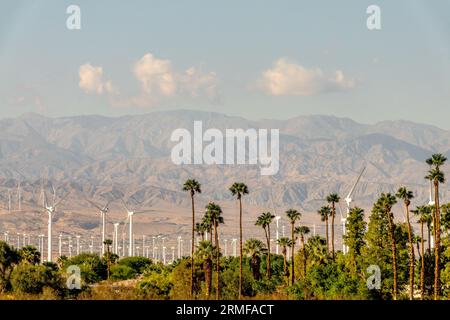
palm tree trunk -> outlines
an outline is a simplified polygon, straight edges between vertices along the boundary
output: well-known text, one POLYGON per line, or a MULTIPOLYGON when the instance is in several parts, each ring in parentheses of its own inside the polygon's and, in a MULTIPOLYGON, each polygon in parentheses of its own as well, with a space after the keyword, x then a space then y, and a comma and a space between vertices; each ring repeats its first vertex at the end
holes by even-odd
POLYGON ((395 226, 394 225, 393 217, 392 217, 390 211, 388 214, 390 215, 389 220, 390 233, 391 241, 392 252, 393 270, 394 275, 393 292, 393 299, 397 301, 397 295, 398 291, 397 284, 398 280, 397 271, 397 260, 396 255, 397 257, 396 248, 396 243, 394 231, 395 226))
POLYGON ((240 234, 240 266, 239 285, 239 299, 243 298, 242 297, 243 285, 243 255, 242 236, 242 203, 240 195, 238 198, 239 200, 240 218, 239 216, 240 234))
POLYGON ((209 299, 211 290, 212 269, 212 265, 211 267, 212 262, 210 258, 207 258, 205 262, 206 264, 206 275, 205 273, 206 279, 206 293, 207 299, 209 299))
POLYGON ((431 224, 427 223, 427 227, 428 241, 428 251, 431 255, 431 230, 430 225, 431 224))
POLYGON ((294 261, 295 243, 294 232, 294 228, 295 222, 292 222, 291 225, 291 235, 292 239, 291 258, 291 284, 293 285, 295 281, 294 261))
POLYGON ((284 263, 284 274, 286 277, 287 273, 287 261, 286 252, 283 253, 284 263))
POLYGON ((268 225, 267 228, 267 244, 268 250, 267 267, 267 276, 269 280, 271 277, 271 258, 270 253, 271 255, 270 246, 270 225, 268 225))
POLYGON ((195 216, 194 197, 192 191, 191 194, 191 198, 192 218, 192 237, 191 256, 191 274, 190 293, 190 298, 193 299, 194 283, 194 254, 195 234, 195 216))
POLYGON ((327 214, 325 218, 326 230, 326 238, 327 250, 329 253, 329 235, 328 220, 328 216, 327 214))
POLYGON ((421 300, 425 299, 424 298, 424 286, 425 270, 424 251, 424 224, 422 220, 421 222, 421 279, 420 277, 421 285, 421 300))
POLYGON ((410 251, 409 262, 410 263, 409 276, 410 289, 409 296, 410 300, 413 300, 414 296, 414 262, 415 264, 414 247, 412 237, 412 233, 409 214, 409 205, 405 204, 407 220, 408 232, 408 239, 410 247, 410 251))
POLYGON ((218 236, 218 224, 216 220, 215 221, 214 223, 215 227, 215 234, 216 254, 216 300, 219 300, 220 296, 220 286, 219 282, 220 264, 220 259, 219 254, 220 256, 220 250, 218 236))
POLYGON ((111 279, 110 278, 110 264, 111 266, 110 259, 110 248, 108 244, 107 249, 107 280, 111 279))
POLYGON ((435 190, 435 225, 434 227, 436 236, 435 241, 435 266, 434 289, 434 299, 437 300, 439 299, 440 291, 439 269, 440 253, 440 218, 439 195, 439 183, 436 179, 434 182, 435 190))
POLYGON ((304 235, 302 233, 301 235, 302 248, 303 254, 303 265, 304 279, 306 279, 306 275, 307 261, 306 251, 304 239, 304 235))
POLYGON ((331 229, 331 242, 332 256, 333 261, 335 257, 334 242, 334 229, 335 211, 335 204, 336 203, 332 202, 332 212, 331 229))

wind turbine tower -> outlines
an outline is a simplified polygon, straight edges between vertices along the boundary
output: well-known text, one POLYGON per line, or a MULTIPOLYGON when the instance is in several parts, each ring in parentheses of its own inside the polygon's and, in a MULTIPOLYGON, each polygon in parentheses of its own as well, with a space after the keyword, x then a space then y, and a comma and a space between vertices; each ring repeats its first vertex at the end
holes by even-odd
POLYGON ((348 248, 345 244, 344 242, 344 238, 346 234, 346 223, 349 212, 350 214, 352 200, 353 202, 352 196, 356 187, 360 180, 360 179, 364 172, 366 168, 366 166, 364 165, 358 176, 356 180, 345 199, 344 199, 346 203, 346 211, 345 216, 341 216, 342 228, 343 228, 342 237, 343 249, 343 253, 346 254, 348 250, 348 248))

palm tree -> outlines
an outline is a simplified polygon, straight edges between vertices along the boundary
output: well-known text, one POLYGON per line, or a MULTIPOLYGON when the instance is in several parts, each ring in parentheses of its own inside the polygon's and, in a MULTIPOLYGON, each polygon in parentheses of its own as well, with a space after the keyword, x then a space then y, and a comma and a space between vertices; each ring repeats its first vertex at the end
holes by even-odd
POLYGON ((295 229, 295 225, 296 221, 300 220, 301 216, 301 213, 294 209, 290 209, 286 211, 286 214, 291 224, 291 239, 292 243, 291 254, 291 284, 294 284, 295 280, 294 261, 294 257, 295 249, 294 251, 295 245, 295 237, 294 233, 295 229))
POLYGON ((303 259, 303 271, 304 277, 306 277, 307 257, 306 252, 305 239, 305 235, 310 233, 310 229, 306 226, 300 226, 295 228, 295 233, 300 235, 300 240, 302 245, 303 259))
POLYGON ((336 202, 337 204, 340 200, 339 194, 333 193, 329 195, 328 195, 326 199, 329 204, 330 202, 331 206, 331 241, 332 255, 333 260, 334 258, 335 253, 334 246, 334 222, 336 211, 336 202))
POLYGON ((393 271, 394 275, 393 292, 393 297, 395 301, 397 299, 398 289, 398 282, 397 259, 397 251, 395 233, 395 228, 394 217, 391 209, 397 202, 395 197, 390 193, 382 193, 378 201, 378 205, 379 205, 383 213, 387 216, 389 228, 389 233, 391 242, 392 252, 393 271))
POLYGON ((261 257, 267 250, 263 242, 257 239, 251 238, 245 242, 244 249, 244 253, 250 257, 251 257, 251 264, 253 276, 255 280, 260 280, 261 276, 260 273, 260 269, 261 257))
POLYGON ((269 280, 271 277, 271 272, 270 241, 270 225, 275 217, 272 213, 268 212, 265 213, 262 213, 257 219, 256 223, 255 224, 256 226, 260 226, 264 229, 267 246, 268 251, 267 258, 267 276, 269 280))
POLYGON ((206 288, 206 297, 209 298, 211 291, 212 268, 213 268, 212 258, 215 252, 215 249, 211 241, 201 241, 198 246, 195 254, 197 258, 203 261, 203 265, 205 274, 206 288))
POLYGON ((243 278, 242 259, 243 255, 242 234, 242 196, 248 194, 248 188, 244 183, 240 182, 235 182, 229 189, 233 196, 236 196, 238 201, 239 201, 239 219, 240 241, 240 265, 239 288, 239 298, 240 300, 242 296, 243 286, 243 278))
POLYGON ((193 298, 194 286, 194 254, 195 232, 195 206, 194 195, 197 193, 201 193, 201 186, 199 182, 194 179, 187 179, 183 186, 183 191, 187 191, 190 193, 192 213, 192 231, 191 235, 192 239, 191 254, 191 276, 190 295, 191 299, 193 298))
POLYGON ((408 239, 410 247, 409 262, 409 280, 410 287, 409 296, 410 300, 413 300, 414 294, 414 272, 415 258, 414 253, 413 234, 410 221, 410 213, 409 208, 411 201, 414 197, 413 192, 407 189, 407 188, 403 186, 398 189, 396 196, 398 199, 402 200, 405 206, 408 231, 408 239))
POLYGON ((325 239, 318 235, 309 238, 306 246, 308 254, 308 258, 309 257, 312 264, 317 266, 326 264, 328 263, 329 253, 327 248, 325 239))
POLYGON ((446 162, 447 158, 441 154, 433 154, 432 157, 426 160, 426 163, 430 165, 431 169, 429 170, 428 174, 425 178, 433 182, 434 188, 434 202, 435 207, 434 214, 434 221, 433 221, 435 237, 435 265, 434 288, 434 298, 435 300, 439 299, 440 291, 439 269, 440 255, 440 238, 441 234, 440 225, 440 216, 439 193, 439 184, 445 182, 445 177, 444 173, 439 169, 446 162))
POLYGON ((107 269, 107 278, 109 281, 110 277, 110 270, 111 262, 110 247, 112 244, 112 240, 110 239, 105 239, 103 243, 106 247, 107 249, 106 253, 107 269))
POLYGON ((213 235, 214 227, 212 218, 209 212, 207 211, 206 210, 203 216, 201 222, 206 235, 206 240, 210 240, 212 243, 213 239, 213 235), (209 238, 208 236, 209 234, 209 238))
POLYGON ((282 254, 284 259, 284 274, 287 278, 288 275, 287 264, 287 247, 291 247, 292 246, 292 242, 289 238, 285 237, 282 237, 277 240, 277 244, 281 246, 282 250, 282 254))
POLYGON ((326 230, 326 237, 327 250, 329 250, 329 239, 328 218, 331 214, 331 210, 329 206, 322 206, 317 212, 320 216, 321 217, 321 221, 325 222, 326 230))
POLYGON ((35 265, 39 264, 41 260, 40 257, 41 255, 39 251, 34 247, 30 245, 27 245, 19 250, 19 253, 21 261, 28 264, 35 265))
POLYGON ((198 223, 198 221, 195 225, 195 231, 198 237, 199 236, 200 236, 202 241, 206 240, 205 239, 205 227, 203 223, 198 223))
POLYGON ((220 296, 219 278, 220 270, 220 251, 218 235, 218 230, 219 224, 223 224, 224 220, 222 216, 221 217, 222 211, 221 207, 213 202, 210 202, 206 207, 206 211, 211 220, 213 224, 214 229, 214 233, 216 253, 216 299, 218 300, 220 296))
MULTIPOLYGON (((430 207, 428 206, 418 206, 415 211, 413 209, 413 213, 419 217, 418 223, 420 223, 421 227, 420 247, 421 263, 421 270, 420 283, 421 297, 422 301, 424 298, 425 282, 425 276, 424 243, 424 224, 429 222, 430 214, 430 207)), ((428 237, 430 236, 430 232, 428 230, 428 237)))

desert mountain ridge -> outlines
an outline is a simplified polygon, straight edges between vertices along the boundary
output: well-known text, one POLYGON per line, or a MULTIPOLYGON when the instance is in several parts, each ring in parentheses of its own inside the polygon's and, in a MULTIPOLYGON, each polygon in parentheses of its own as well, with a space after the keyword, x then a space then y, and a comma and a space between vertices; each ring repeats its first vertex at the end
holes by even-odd
MULTIPOLYGON (((372 203, 381 192, 392 191, 405 184, 417 194, 412 205, 428 202, 429 184, 424 178, 428 167, 423 161, 433 153, 439 152, 450 156, 450 132, 433 126, 406 121, 385 121, 374 124, 362 124, 347 118, 317 115, 301 116, 285 120, 262 119, 257 121, 219 113, 185 110, 177 110, 116 117, 92 115, 52 118, 32 113, 0 120, 0 204, 4 212, 0 217, 0 228, 12 227, 18 221, 6 215, 9 198, 13 211, 18 209, 18 185, 19 181, 23 209, 38 212, 42 201, 42 185, 48 194, 56 188, 56 197, 70 191, 62 210, 78 213, 70 215, 62 214, 60 219, 67 220, 66 224, 79 228, 80 232, 98 226, 98 217, 90 215, 95 210, 83 201, 85 197, 100 202, 113 198, 123 198, 130 206, 152 208, 156 211, 172 213, 149 220, 163 228, 169 226, 177 230, 188 226, 177 217, 177 212, 190 206, 187 194, 180 189, 186 179, 193 177, 201 182, 203 192, 198 197, 198 211, 200 215, 207 201, 216 201, 233 209, 235 204, 228 188, 234 181, 245 181, 251 192, 245 199, 249 212, 246 218, 250 224, 261 210, 273 210, 282 213, 285 208, 295 207, 304 212, 304 221, 317 221, 315 211, 322 205, 327 194, 337 192, 344 198, 362 167, 366 165, 366 170, 354 194, 354 204, 369 209, 372 203), (277 175, 262 177, 258 167, 250 165, 174 165, 170 159, 170 152, 175 143, 170 141, 171 132, 178 128, 192 129, 195 120, 202 121, 204 130, 208 128, 226 129, 249 128, 280 129, 280 169, 277 175)), ((121 202, 115 201, 116 220, 120 218, 121 202)), ((445 185, 441 195, 448 202, 450 194, 445 185)), ((37 213, 26 222, 43 218, 37 213)))

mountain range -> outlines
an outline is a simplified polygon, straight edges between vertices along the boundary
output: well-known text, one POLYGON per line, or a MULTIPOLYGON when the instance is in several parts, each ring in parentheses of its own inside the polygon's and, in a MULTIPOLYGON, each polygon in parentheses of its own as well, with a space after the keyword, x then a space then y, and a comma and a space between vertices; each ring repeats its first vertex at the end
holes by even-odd
MULTIPOLYGON (((249 221, 258 215, 257 208, 279 211, 295 206, 309 215, 311 221, 315 220, 313 213, 322 205, 327 194, 337 191, 343 199, 349 191, 362 167, 366 169, 353 195, 354 204, 368 209, 381 191, 394 191, 401 185, 406 185, 416 193, 415 204, 427 203, 430 186, 424 177, 428 168, 424 160, 433 153, 439 152, 450 156, 450 132, 433 126, 405 121, 385 121, 374 124, 362 124, 347 118, 319 115, 301 116, 285 120, 266 119, 255 121, 219 113, 185 110, 178 110, 117 117, 93 115, 53 118, 35 114, 25 114, 20 117, 0 120, 0 202, 5 213, 11 196, 12 209, 18 209, 18 185, 19 181, 23 208, 38 212, 42 198, 42 188, 50 194, 55 186, 55 197, 70 192, 64 209, 81 213, 69 219, 83 230, 97 226, 98 218, 89 220, 85 212, 93 208, 81 203, 84 197, 100 202, 115 198, 123 198, 130 206, 151 208, 172 211, 175 218, 180 208, 188 208, 190 204, 187 194, 181 190, 184 181, 192 176, 201 182, 203 193, 198 197, 199 211, 209 201, 216 201, 232 206, 234 202, 228 188, 234 181, 245 181, 250 191, 244 202, 255 210, 249 213, 249 221), (202 121, 204 130, 208 128, 226 129, 249 128, 280 129, 280 170, 275 176, 261 176, 259 168, 253 165, 174 165, 170 159, 171 148, 176 144, 170 140, 171 133, 178 128, 192 129, 195 120, 202 121)), ((162 217, 153 223, 178 225, 177 221, 162 217)), ((448 200, 449 191, 443 188, 442 197, 448 200)), ((120 201, 115 204, 118 211, 120 201)))

